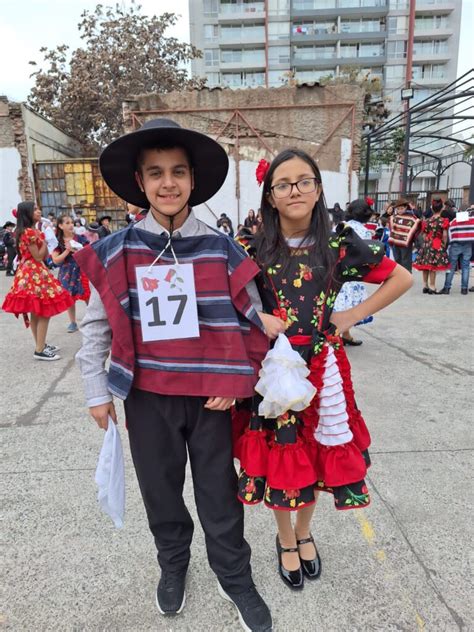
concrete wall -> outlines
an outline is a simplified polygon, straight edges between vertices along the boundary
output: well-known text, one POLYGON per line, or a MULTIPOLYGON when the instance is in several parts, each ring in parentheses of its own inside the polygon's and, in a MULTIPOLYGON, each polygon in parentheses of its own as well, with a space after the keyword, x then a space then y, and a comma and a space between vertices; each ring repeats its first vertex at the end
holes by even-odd
POLYGON ((34 199, 33 164, 34 160, 52 160, 81 156, 81 148, 80 143, 67 135, 61 130, 34 112, 24 104, 11 102, 5 97, 0 97, 0 225, 6 221, 12 219, 11 210, 22 200, 34 199))
POLYGON ((131 112, 143 123, 153 118, 166 116, 174 119, 181 125, 219 138, 219 142, 225 147, 231 159, 231 166, 227 180, 221 190, 208 203, 208 208, 201 206, 196 210, 204 220, 215 224, 213 213, 218 216, 224 211, 237 223, 242 222, 250 208, 259 209, 261 192, 255 180, 255 169, 260 158, 270 159, 285 147, 298 147, 315 156, 322 173, 324 190, 329 207, 338 201, 341 205, 357 196, 360 136, 363 102, 363 96, 359 86, 330 86, 329 88, 308 86, 238 90, 220 89, 131 97, 124 105, 124 120, 126 131, 131 131, 136 124, 131 112), (243 120, 239 119, 240 199, 236 196, 236 175, 235 171, 236 139, 234 122, 230 124, 221 137, 220 132, 235 111, 239 110, 248 122, 259 134, 271 151, 265 149, 258 137, 243 120), (328 136, 347 113, 344 119, 328 141, 328 136), (352 127, 351 105, 354 105, 354 131, 352 127))

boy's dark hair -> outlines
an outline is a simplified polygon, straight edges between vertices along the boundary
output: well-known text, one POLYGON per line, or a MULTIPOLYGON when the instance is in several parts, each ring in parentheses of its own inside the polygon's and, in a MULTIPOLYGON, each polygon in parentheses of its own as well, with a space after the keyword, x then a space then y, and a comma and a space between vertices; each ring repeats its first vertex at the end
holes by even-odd
POLYGON ((431 206, 433 211, 434 212, 438 212, 442 210, 443 206, 443 202, 441 198, 433 198, 431 206))
MULTIPOLYGON (((283 267, 286 267, 290 261, 291 251, 281 231, 280 225, 279 214, 270 204, 269 199, 274 172, 283 163, 295 158, 299 158, 308 164, 315 176, 317 183, 322 187, 322 181, 320 171, 314 159, 305 152, 298 149, 286 149, 278 154, 272 162, 266 174, 263 184, 262 196, 260 208, 263 222, 263 229, 257 235, 256 239, 257 259, 262 266, 267 267, 274 265, 282 252, 284 259, 283 267)), ((317 276, 325 277, 334 259, 330 250, 328 242, 330 233, 330 229, 327 209, 323 191, 313 209, 310 225, 307 234, 302 237, 301 243, 309 237, 313 245, 310 249, 310 264, 317 276)))
POLYGON ((154 142, 144 146, 140 150, 137 155, 136 160, 136 170, 141 174, 141 169, 145 152, 151 150, 164 151, 172 149, 181 149, 186 154, 189 166, 192 170, 193 164, 192 157, 189 152, 187 148, 179 144, 180 143, 166 142, 158 143, 154 142))
POLYGON ((372 208, 365 200, 360 200, 358 199, 351 202, 347 210, 346 216, 346 220, 354 220, 359 222, 364 223, 369 221, 374 212, 372 208))

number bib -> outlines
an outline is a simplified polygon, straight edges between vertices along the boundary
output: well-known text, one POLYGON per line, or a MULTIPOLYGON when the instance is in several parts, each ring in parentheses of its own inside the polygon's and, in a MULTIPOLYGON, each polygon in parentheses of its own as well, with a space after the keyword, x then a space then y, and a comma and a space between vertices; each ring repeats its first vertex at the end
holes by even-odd
POLYGON ((144 342, 199 337, 199 328, 193 266, 194 264, 156 265, 151 268, 144 266, 136 266, 137 286, 142 337, 144 342))

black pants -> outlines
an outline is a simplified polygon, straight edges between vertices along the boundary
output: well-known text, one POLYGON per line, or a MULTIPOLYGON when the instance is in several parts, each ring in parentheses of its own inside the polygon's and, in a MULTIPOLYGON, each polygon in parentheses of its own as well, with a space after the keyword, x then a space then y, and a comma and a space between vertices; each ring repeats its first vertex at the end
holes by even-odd
POLYGON ((199 397, 165 396, 133 388, 125 403, 125 409, 132 456, 149 522, 158 552, 158 562, 163 570, 174 573, 186 571, 190 557, 190 548, 194 526, 182 496, 188 449, 194 485, 194 492, 199 519, 204 530, 209 563, 225 590, 241 592, 252 585, 250 562, 250 548, 243 536, 243 508, 237 497, 237 478, 233 463, 230 413, 204 409, 205 398, 199 397))
POLYGON ((406 248, 393 245, 392 247, 393 251, 394 259, 398 264, 402 266, 406 269, 411 273, 412 271, 412 266, 413 244, 406 248))
POLYGON ((10 247, 6 246, 7 254, 7 261, 6 272, 11 273, 13 273, 13 262, 15 258, 16 254, 16 250, 14 247, 10 247))

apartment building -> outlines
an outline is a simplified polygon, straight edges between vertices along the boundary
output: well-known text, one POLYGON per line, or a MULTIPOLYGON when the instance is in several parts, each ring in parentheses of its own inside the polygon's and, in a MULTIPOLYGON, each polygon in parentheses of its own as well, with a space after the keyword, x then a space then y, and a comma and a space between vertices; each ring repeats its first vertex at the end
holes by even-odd
MULTIPOLYGON (((337 76, 348 67, 359 67, 362 72, 381 79, 384 95, 390 98, 390 110, 394 114, 401 110, 400 91, 407 79, 407 61, 409 0, 189 0, 191 42, 203 52, 203 57, 192 62, 193 76, 207 77, 207 85, 235 88, 276 87, 284 84, 290 76, 302 83, 317 81, 322 77, 337 76)), ((426 98, 456 79, 462 0, 416 0, 412 78, 415 94, 412 104, 426 98)))

